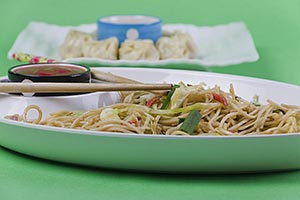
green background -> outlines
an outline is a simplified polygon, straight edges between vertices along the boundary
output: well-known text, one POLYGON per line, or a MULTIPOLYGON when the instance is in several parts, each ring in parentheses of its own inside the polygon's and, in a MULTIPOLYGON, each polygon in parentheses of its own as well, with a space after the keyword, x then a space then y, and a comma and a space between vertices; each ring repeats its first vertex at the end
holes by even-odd
MULTIPOLYGON (((224 1, 210 0, 205 1, 187 0, 125 0, 121 1, 87 0, 82 1, 50 0, 34 0, 22 1, 0 0, 0 75, 5 75, 8 68, 19 63, 7 59, 7 53, 20 31, 26 27, 30 21, 41 21, 54 24, 65 25, 77 25, 87 23, 95 23, 98 17, 117 14, 142 14, 160 16, 164 23, 189 23, 201 26, 222 24, 237 21, 245 21, 251 33, 260 56, 258 62, 222 67, 212 67, 210 71, 270 79, 300 85, 299 77, 300 71, 300 0, 248 0, 228 0, 224 1)), ((18 154, 0 147, 0 199, 124 199, 299 199, 300 191, 300 175, 299 171, 275 173, 235 175, 169 175, 138 173, 81 167, 45 161, 18 154)))

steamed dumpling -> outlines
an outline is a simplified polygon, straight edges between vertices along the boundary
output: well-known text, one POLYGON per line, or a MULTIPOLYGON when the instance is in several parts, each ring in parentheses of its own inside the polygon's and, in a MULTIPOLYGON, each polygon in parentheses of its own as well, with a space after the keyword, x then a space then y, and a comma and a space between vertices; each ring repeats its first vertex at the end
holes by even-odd
POLYGON ((88 57, 99 58, 103 59, 116 60, 117 59, 118 51, 118 47, 119 45, 118 40, 116 37, 112 37, 107 39, 98 41, 90 41, 86 42, 84 46, 82 48, 82 52, 84 57, 88 57))
POLYGON ((174 32, 176 33, 170 34, 169 34, 158 39, 156 46, 158 50, 160 55, 160 59, 177 58, 187 58, 191 59, 196 57, 196 48, 194 43, 192 39, 188 33, 174 32))
POLYGON ((60 55, 62 59, 69 58, 83 57, 82 48, 86 42, 91 41, 92 41, 92 36, 89 34, 75 30, 70 30, 67 35, 63 43, 60 48, 60 55))
POLYGON ((151 40, 125 40, 122 44, 119 50, 119 58, 125 60, 159 60, 159 54, 157 50, 154 45, 153 41, 151 40))

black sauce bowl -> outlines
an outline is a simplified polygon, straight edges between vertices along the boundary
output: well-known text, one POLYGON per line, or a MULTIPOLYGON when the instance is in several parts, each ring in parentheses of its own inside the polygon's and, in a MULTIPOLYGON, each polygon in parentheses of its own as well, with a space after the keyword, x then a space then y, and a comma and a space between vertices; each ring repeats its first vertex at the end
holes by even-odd
MULTIPOLYGON (((28 64, 20 65, 12 67, 8 70, 8 78, 10 82, 22 82, 27 79, 33 82, 62 82, 85 83, 89 83, 91 79, 91 72, 89 68, 85 66, 76 64, 62 63, 40 63, 38 64, 28 64)), ((78 93, 71 93, 68 92, 64 93, 36 93, 35 96, 38 96, 69 95, 80 94, 78 93)))

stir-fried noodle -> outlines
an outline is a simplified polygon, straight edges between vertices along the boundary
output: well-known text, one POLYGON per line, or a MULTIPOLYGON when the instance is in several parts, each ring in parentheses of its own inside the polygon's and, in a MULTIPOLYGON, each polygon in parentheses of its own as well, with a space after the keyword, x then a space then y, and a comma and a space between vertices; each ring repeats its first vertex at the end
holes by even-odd
POLYGON ((121 103, 111 105, 88 111, 59 111, 51 114, 46 118, 42 120, 42 111, 37 105, 31 105, 27 107, 22 115, 5 116, 9 119, 43 125, 68 128, 110 132, 132 133, 141 134, 178 135, 238 135, 261 134, 272 134, 300 132, 300 106, 278 104, 270 100, 268 100, 266 105, 260 105, 254 97, 254 101, 248 101, 237 96, 232 85, 230 87, 229 92, 222 91, 219 86, 206 89, 204 84, 188 86, 181 83, 172 94, 158 94, 154 92, 142 91, 131 92, 126 94, 121 103), (27 112, 32 109, 38 110, 38 117, 33 120, 27 119, 27 112), (188 115, 194 110, 199 111, 201 117, 193 122, 193 117, 187 122, 188 115), (194 127, 190 132, 182 128, 184 123, 189 123, 187 126, 194 127))

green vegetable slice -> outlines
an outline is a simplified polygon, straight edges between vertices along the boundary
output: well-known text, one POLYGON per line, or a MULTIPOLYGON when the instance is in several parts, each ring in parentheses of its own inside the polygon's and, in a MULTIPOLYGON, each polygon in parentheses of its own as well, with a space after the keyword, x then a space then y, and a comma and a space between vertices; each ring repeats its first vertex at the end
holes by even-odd
POLYGON ((170 102, 170 100, 172 96, 176 89, 177 88, 178 88, 181 86, 176 84, 174 85, 173 86, 167 96, 163 103, 163 106, 162 104, 161 109, 167 109, 168 106, 170 102))
POLYGON ((200 112, 197 110, 192 110, 184 121, 180 128, 180 130, 185 132, 191 135, 195 130, 196 129, 199 122, 202 116, 200 112))
POLYGON ((254 95, 253 98, 253 99, 252 103, 256 106, 261 106, 261 104, 259 102, 259 96, 258 95, 254 95))
POLYGON ((74 117, 78 117, 87 111, 81 110, 76 110, 78 111, 73 111, 71 115, 70 116, 74 117))
POLYGON ((148 113, 155 115, 175 115, 179 113, 187 113, 193 110, 201 110, 207 108, 207 109, 213 107, 219 106, 219 103, 194 103, 196 104, 192 104, 192 105, 180 108, 168 109, 163 110, 159 110, 149 109, 148 113))
POLYGON ((178 124, 179 124, 185 121, 185 118, 179 118, 178 120, 178 124))

